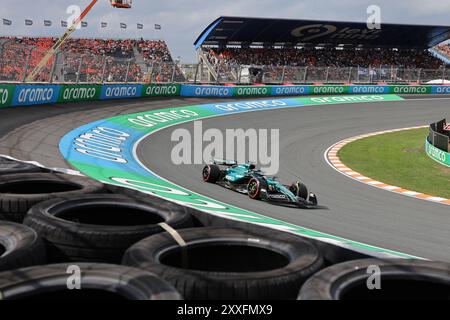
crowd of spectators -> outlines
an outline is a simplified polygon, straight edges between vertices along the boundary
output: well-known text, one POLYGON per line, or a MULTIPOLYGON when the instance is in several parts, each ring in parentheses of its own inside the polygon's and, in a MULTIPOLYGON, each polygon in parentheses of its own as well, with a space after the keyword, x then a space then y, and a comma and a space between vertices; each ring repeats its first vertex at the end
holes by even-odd
MULTIPOLYGON (((165 69, 173 70, 173 61, 168 46, 164 41, 158 40, 130 39, 121 40, 109 39, 85 39, 73 38, 65 41, 58 54, 49 61, 36 80, 45 82, 49 80, 53 68, 54 77, 53 81, 69 82, 73 81, 88 82, 98 82, 102 81, 117 82, 137 82, 144 81, 149 78, 148 72, 152 69, 153 65, 165 65, 159 68, 165 75, 154 74, 153 79, 162 79, 172 73, 165 69)), ((0 81, 21 81, 39 62, 45 54, 56 42, 57 38, 5 37, 0 37, 0 81)))
MULTIPOLYGON (((41 59, 45 53, 53 44, 53 38, 41 38, 41 41, 37 42, 30 38, 17 39, 5 38, 1 38, 3 41, 3 48, 0 53, 1 54, 0 67, 0 80, 22 81, 26 75, 25 69, 33 70, 33 69, 41 59)), ((44 67, 40 75, 38 75, 39 81, 46 81, 50 73, 51 66, 54 61, 53 57, 44 67)))
POLYGON ((314 48, 288 49, 247 48, 249 49, 235 48, 228 48, 223 50, 215 49, 206 49, 204 52, 207 58, 212 65, 222 67, 233 65, 279 66, 320 67, 361 67, 366 68, 370 67, 391 66, 405 68, 417 68, 436 69, 442 66, 443 62, 435 57, 427 50, 406 50, 384 49, 342 49, 328 48, 318 49, 314 48))
POLYGON ((450 59, 450 43, 445 43, 447 44, 442 44, 436 47, 435 46, 435 51, 436 50, 450 59))
POLYGON ((138 50, 143 56, 146 61, 155 62, 164 62, 168 63, 173 62, 169 49, 165 41, 152 41, 144 40, 137 43, 138 50))

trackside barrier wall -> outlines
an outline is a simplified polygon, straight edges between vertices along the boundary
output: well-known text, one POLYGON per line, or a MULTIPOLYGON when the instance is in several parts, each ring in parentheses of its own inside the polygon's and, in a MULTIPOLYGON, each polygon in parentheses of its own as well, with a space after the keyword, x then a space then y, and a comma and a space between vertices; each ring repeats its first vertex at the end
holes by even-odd
POLYGON ((299 85, 285 86, 224 86, 169 84, 112 84, 98 85, 0 85, 0 107, 32 105, 58 103, 91 101, 117 99, 122 99, 146 97, 219 97, 223 98, 240 97, 294 96, 308 95, 373 94, 450 94, 450 86, 419 86, 397 85, 332 85, 310 86, 299 85))
POLYGON ((435 147, 426 139, 425 145, 427 154, 430 158, 445 166, 450 167, 450 154, 435 147))
POLYGON ((426 140, 425 145, 426 152, 429 157, 440 164, 445 166, 450 167, 450 153, 448 153, 449 149, 449 139, 448 132, 445 131, 444 126, 446 123, 446 119, 438 122, 430 125, 430 130, 429 135, 426 140))

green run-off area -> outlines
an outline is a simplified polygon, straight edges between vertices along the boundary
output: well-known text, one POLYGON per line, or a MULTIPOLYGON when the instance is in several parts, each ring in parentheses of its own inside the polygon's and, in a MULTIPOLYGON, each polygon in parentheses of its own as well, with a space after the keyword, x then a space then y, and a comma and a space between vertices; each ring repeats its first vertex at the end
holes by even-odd
POLYGON ((435 196, 446 198, 450 198, 450 168, 441 165, 427 156, 425 149, 424 141, 428 134, 428 129, 424 128, 385 134, 367 138, 350 143, 341 149, 338 154, 342 162, 350 168, 366 176, 384 183, 419 192, 435 196))

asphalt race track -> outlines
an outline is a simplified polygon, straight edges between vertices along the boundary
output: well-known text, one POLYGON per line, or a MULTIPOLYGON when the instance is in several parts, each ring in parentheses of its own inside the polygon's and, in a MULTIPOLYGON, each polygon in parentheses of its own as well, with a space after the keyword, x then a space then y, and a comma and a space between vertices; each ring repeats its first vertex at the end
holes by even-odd
POLYGON ((292 183, 298 175, 318 197, 320 204, 326 206, 326 209, 305 210, 282 207, 251 200, 246 195, 241 195, 214 185, 204 183, 201 178, 202 165, 173 165, 171 161, 171 150, 175 143, 171 141, 172 130, 183 127, 193 132, 193 122, 165 129, 145 139, 137 148, 138 157, 147 168, 170 181, 196 192, 223 202, 308 228, 372 245, 406 253, 433 260, 450 261, 450 207, 410 198, 374 188, 357 182, 338 173, 327 164, 324 158, 324 151, 335 143, 346 138, 366 133, 390 129, 426 125, 449 115, 450 107, 450 99, 438 98, 409 97, 406 101, 385 103, 328 105, 269 111, 260 111, 203 120, 204 131, 209 128, 226 129, 271 128, 280 129, 280 152, 281 158, 279 178, 286 183, 292 183))
MULTIPOLYGON (((281 169, 279 176, 283 182, 290 183, 298 176, 318 195, 319 203, 328 209, 308 210, 294 209, 271 205, 263 202, 251 201, 247 197, 213 185, 206 185, 201 179, 201 166, 173 166, 170 160, 172 130, 182 126, 192 130, 193 124, 189 123, 163 130, 143 141, 138 149, 138 157, 150 169, 171 181, 197 192, 218 200, 308 228, 357 241, 434 260, 450 261, 450 210, 448 206, 410 198, 367 186, 345 177, 328 166, 324 159, 324 150, 340 140, 365 133, 396 128, 425 125, 449 116, 450 100, 441 96, 411 97, 406 101, 389 103, 329 105, 270 111, 260 111, 203 120, 204 128, 234 129, 239 128, 280 128, 281 169)), ((76 103, 0 109, 0 153, 14 156, 22 160, 34 160, 51 167, 68 167, 58 150, 59 139, 66 133, 86 123, 123 114, 162 108, 216 102, 220 99, 147 99, 97 102, 85 104, 76 103)))

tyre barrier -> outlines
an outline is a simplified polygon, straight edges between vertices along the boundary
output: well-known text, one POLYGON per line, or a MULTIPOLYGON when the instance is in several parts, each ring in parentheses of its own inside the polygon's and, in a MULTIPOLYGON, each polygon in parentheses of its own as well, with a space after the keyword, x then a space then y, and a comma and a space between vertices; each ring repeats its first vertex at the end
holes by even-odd
POLYGON ((49 172, 49 171, 43 168, 41 168, 31 164, 17 161, 2 157, 0 157, 0 176, 2 176, 6 174, 11 174, 32 173, 36 173, 49 172))
POLYGON ((33 206, 29 211, 25 219, 24 223, 34 229, 46 242, 49 253, 49 261, 54 262, 83 261, 88 262, 97 262, 120 263, 126 250, 139 241, 150 236, 165 231, 158 223, 165 223, 175 229, 194 227, 191 217, 183 207, 168 203, 162 204, 138 201, 123 195, 106 195, 89 195, 72 197, 68 199, 52 199, 33 206))
MULTIPOLYGON (((272 233, 277 232, 273 229, 258 225, 235 220, 232 220, 218 216, 211 215, 195 209, 170 202, 161 198, 146 194, 136 190, 110 185, 105 185, 106 190, 110 193, 117 194, 121 194, 136 200, 164 206, 168 205, 173 206, 178 206, 177 210, 181 210, 190 215, 193 222, 193 227, 210 227, 233 228, 241 229, 245 231, 262 234, 272 233)), ((325 261, 325 265, 327 266, 351 260, 370 258, 370 256, 352 250, 328 243, 315 240, 316 239, 307 239, 317 246, 325 261)))
POLYGON ((4 271, 19 268, 43 264, 47 262, 46 257, 46 253, 44 243, 34 230, 26 226, 6 221, 0 221, 0 271, 4 271))
POLYGON ((363 259, 367 256, 334 245, 300 237, 260 226, 214 216, 130 189, 105 185, 87 178, 39 171, 43 169, 26 164, 21 167, 17 162, 0 158, 0 165, 6 163, 4 174, 0 172, 0 298, 11 299, 160 299, 165 300, 182 299, 173 287, 177 288, 188 300, 263 299, 338 300, 353 299, 450 299, 450 265, 420 261, 363 259), (71 265, 82 266, 81 270, 88 270, 87 278, 92 265, 99 276, 107 266, 113 290, 94 281, 86 282, 88 290, 67 291, 64 282, 52 284, 49 288, 44 278, 50 274, 67 281, 66 268, 71 265), (118 264, 121 260, 124 265, 139 268, 132 270, 146 273, 143 277, 144 284, 115 282, 124 269, 117 265, 105 265, 101 263, 118 264), (366 285, 368 264, 381 267, 383 290, 368 291, 366 285), (187 246, 181 248, 172 235, 159 226, 163 221, 176 230, 187 246), (171 288, 162 292, 145 285, 150 273, 150 279, 156 279, 171 288), (15 276, 23 273, 31 278, 26 281, 15 276), (1 220, 22 221, 25 216, 24 225, 1 220), (39 284, 30 290, 30 283, 39 284), (65 264, 43 265, 48 262, 65 264), (118 269, 111 273, 108 268, 118 269), (195 229, 183 228, 204 227, 195 229))
POLYGON ((346 262, 329 267, 312 276, 303 286, 298 297, 299 300, 389 300, 450 300, 450 264, 444 263, 419 260, 391 260, 366 259, 346 262), (369 289, 368 282, 370 272, 377 269, 380 273, 379 285, 381 290, 369 289))
POLYGON ((28 210, 34 205, 40 202, 58 197, 62 197, 66 198, 80 195, 98 193, 104 193, 103 184, 87 178, 63 174, 49 173, 34 173, 24 174, 8 174, 0 178, 0 220, 6 220, 16 222, 22 222, 28 210))
POLYGON ((139 242, 126 251, 123 261, 124 265, 136 267, 152 272, 171 283, 188 300, 220 300, 227 299, 240 300, 295 299, 302 284, 309 277, 323 267, 323 259, 318 249, 311 242, 289 234, 273 231, 262 234, 252 233, 238 229, 224 228, 200 228, 180 230, 179 235, 185 243, 185 247, 178 245, 173 236, 168 233, 163 233, 150 237, 139 242))
POLYGON ((122 266, 102 264, 79 263, 75 265, 67 264, 58 264, 20 269, 0 273, 0 299, 9 300, 83 300, 182 300, 180 295, 171 285, 148 272, 133 268, 122 266), (75 276, 78 268, 81 276, 78 280, 74 278, 73 283, 68 281, 71 271, 75 276), (69 282, 74 288, 82 290, 71 290, 67 287, 69 282))
MULTIPOLYGON (((277 231, 271 228, 265 227, 258 225, 211 215, 205 213, 194 209, 188 208, 190 214, 199 225, 207 227, 237 228, 252 233, 268 234, 279 233, 285 233, 282 231, 277 231)), ((324 242, 318 241, 314 239, 307 239, 318 248, 325 261, 325 265, 327 266, 346 261, 359 259, 370 258, 370 256, 339 246, 324 242)), ((299 239, 305 239, 299 236, 295 236, 299 239)))

